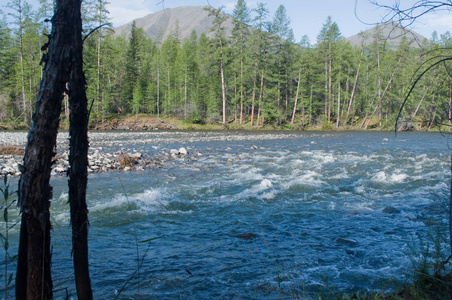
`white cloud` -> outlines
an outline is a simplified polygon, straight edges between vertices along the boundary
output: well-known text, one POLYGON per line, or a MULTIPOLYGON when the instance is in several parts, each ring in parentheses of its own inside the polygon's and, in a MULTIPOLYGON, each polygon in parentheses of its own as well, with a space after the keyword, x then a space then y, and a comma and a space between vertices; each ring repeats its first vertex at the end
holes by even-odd
POLYGON ((108 8, 110 15, 112 21, 114 26, 120 26, 133 20, 139 18, 146 16, 146 15, 154 13, 156 11, 151 10, 149 5, 142 0, 131 0, 127 1, 117 0, 111 0, 111 3, 108 8))
POLYGON ((445 15, 440 15, 442 16, 435 15, 431 15, 426 18, 426 26, 433 28, 433 29, 437 27, 443 27, 452 28, 452 15, 447 14, 445 15))

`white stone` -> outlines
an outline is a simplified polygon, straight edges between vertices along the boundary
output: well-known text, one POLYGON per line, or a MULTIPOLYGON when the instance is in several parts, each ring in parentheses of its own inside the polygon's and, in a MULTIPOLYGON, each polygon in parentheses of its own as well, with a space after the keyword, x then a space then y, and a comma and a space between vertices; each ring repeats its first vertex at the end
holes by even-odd
POLYGON ((187 155, 188 154, 187 150, 183 147, 181 147, 178 152, 179 152, 180 155, 187 155))

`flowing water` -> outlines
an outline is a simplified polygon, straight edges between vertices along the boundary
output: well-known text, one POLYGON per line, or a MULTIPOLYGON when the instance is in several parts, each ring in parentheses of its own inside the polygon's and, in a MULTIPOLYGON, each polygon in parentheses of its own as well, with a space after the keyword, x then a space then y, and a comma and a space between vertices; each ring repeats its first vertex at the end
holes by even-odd
MULTIPOLYGON (((186 147, 190 153, 200 152, 196 159, 191 155, 168 162, 161 167, 139 172, 114 172, 90 175, 88 194, 90 225, 90 263, 95 299, 112 299, 121 292, 119 299, 269 299, 290 298, 315 292, 370 290, 390 290, 406 282, 414 267, 412 261, 420 258, 420 244, 431 245, 431 233, 439 230, 446 234, 450 171, 450 151, 447 138, 438 133, 397 133, 356 132, 322 133, 317 132, 169 132, 91 133, 91 144, 106 151, 132 148, 149 156, 166 153, 173 148, 186 147)), ((66 178, 57 176, 52 179, 54 194, 52 205, 53 238, 53 273, 56 298, 63 298, 67 290, 74 295, 66 178)), ((449 251, 446 242, 441 251, 449 251)))

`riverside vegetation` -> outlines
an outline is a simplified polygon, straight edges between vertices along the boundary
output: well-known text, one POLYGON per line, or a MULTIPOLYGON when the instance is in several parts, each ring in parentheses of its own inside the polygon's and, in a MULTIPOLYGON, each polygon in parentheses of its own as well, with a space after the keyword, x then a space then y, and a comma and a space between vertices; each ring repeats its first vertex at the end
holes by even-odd
MULTIPOLYGON (((147 37, 143 29, 133 25, 130 34, 118 36, 106 25, 89 35, 84 42, 84 57, 88 99, 92 102, 90 106, 90 127, 109 129, 111 120, 142 115, 164 118, 173 118, 194 126, 201 124, 222 124, 239 128, 253 128, 257 127, 297 129, 310 127, 327 129, 340 128, 392 128, 400 105, 412 82, 411 77, 418 66, 446 53, 452 44, 452 37, 449 32, 439 35, 435 33, 420 46, 406 39, 395 47, 386 42, 382 30, 377 27, 369 38, 375 42, 353 47, 341 34, 339 26, 329 16, 314 42, 304 37, 294 37, 285 8, 282 4, 272 18, 262 2, 256 10, 249 9, 245 1, 239 0, 232 15, 234 27, 231 34, 227 34, 225 28, 226 15, 210 10, 215 20, 211 29, 214 38, 192 32, 189 38, 180 39, 180 29, 176 26, 166 40, 153 40, 147 37)), ((52 1, 40 1, 40 7, 34 8, 24 0, 9 1, 7 11, 14 22, 6 24, 5 18, 0 18, 0 83, 0 128, 16 129, 29 127, 42 71, 39 64, 49 27, 43 20, 51 17, 52 1)), ((437 68, 423 76, 406 104, 402 129, 428 130, 436 126, 439 120, 448 119, 452 86, 446 69, 437 68)), ((85 33, 100 25, 109 24, 108 1, 102 0, 83 1, 85 33)), ((61 117, 63 126, 68 123, 69 112, 66 99, 61 117)))

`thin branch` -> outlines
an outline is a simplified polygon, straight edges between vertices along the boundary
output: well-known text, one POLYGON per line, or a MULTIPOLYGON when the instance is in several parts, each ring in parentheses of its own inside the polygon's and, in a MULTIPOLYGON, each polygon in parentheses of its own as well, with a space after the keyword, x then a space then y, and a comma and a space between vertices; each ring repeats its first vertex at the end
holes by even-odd
POLYGON ((452 57, 448 57, 440 60, 431 65, 418 76, 411 86, 410 90, 408 91, 407 95, 401 105, 395 121, 395 132, 397 132, 399 118, 400 118, 402 111, 412 92, 421 78, 429 71, 438 65, 442 63, 447 61, 452 60, 452 57))
MULTIPOLYGON (((83 38, 82 43, 84 43, 87 38, 93 33, 101 28, 105 26, 111 26, 111 23, 107 23, 100 25, 93 29, 83 38)), ((114 30, 110 28, 112 31, 114 30)))

